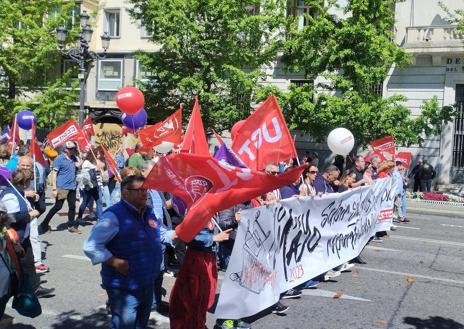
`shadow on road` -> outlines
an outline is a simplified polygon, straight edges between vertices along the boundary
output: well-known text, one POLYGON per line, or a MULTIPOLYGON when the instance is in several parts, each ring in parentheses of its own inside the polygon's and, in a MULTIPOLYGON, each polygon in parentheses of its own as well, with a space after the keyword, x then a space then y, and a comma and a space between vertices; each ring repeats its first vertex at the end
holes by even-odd
POLYGON ((404 323, 411 325, 418 329, 464 329, 464 324, 456 322, 453 319, 445 318, 438 316, 434 316, 427 319, 423 319, 411 317, 404 317, 404 323))
POLYGON ((83 315, 77 312, 72 311, 59 314, 56 319, 56 323, 52 324, 50 328, 59 329, 71 329, 104 328, 108 328, 109 324, 109 318, 106 312, 99 312, 88 315, 83 315))

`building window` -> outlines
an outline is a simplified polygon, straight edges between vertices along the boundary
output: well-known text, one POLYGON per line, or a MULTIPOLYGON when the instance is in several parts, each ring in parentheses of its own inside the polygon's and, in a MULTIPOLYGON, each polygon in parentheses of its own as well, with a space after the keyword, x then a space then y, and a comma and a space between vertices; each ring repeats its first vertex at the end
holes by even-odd
MULTIPOLYGON (((81 4, 75 4, 69 11, 66 18, 65 25, 68 30, 72 29, 72 28, 80 25, 81 4)), ((60 7, 54 7, 51 11, 49 16, 55 19, 56 17, 62 13, 62 8, 60 7)))
POLYGON ((105 10, 105 32, 108 32, 109 35, 114 38, 120 37, 120 11, 121 10, 118 9, 114 10, 105 10))
POLYGON ((144 82, 148 81, 151 75, 149 70, 139 61, 137 61, 136 64, 136 76, 137 80, 144 82))
POLYGON ((68 29, 72 29, 72 28, 77 26, 80 25, 80 19, 81 9, 81 5, 79 4, 75 4, 71 9, 69 14, 69 18, 66 23, 68 29))
POLYGON ((314 85, 314 81, 309 79, 301 79, 297 80, 290 80, 290 84, 294 85, 296 87, 301 87, 305 85, 309 85, 313 86, 314 85))
MULTIPOLYGON (((70 79, 69 83, 67 83, 67 87, 70 88, 71 88, 71 86, 75 81, 79 79, 78 74, 79 76, 79 69, 78 65, 75 61, 67 59, 66 59, 64 60, 63 61, 62 72, 63 74, 67 72, 69 70, 73 69, 74 71, 70 79)), ((80 89, 80 86, 77 88, 80 89)))
POLYGON ((298 20, 298 30, 304 29, 303 28, 303 27, 309 24, 308 15, 309 17, 312 13, 311 8, 310 6, 306 4, 306 0, 293 0, 292 3, 293 4, 292 11, 293 16, 295 16, 298 20))
POLYGON ((141 25, 140 29, 141 33, 141 38, 144 39, 150 38, 150 34, 149 33, 144 25, 141 25))
POLYGON ((8 86, 8 78, 4 69, 1 65, 0 68, 0 88, 7 88, 8 86))
POLYGON ((122 87, 123 67, 123 59, 105 59, 103 60, 99 60, 98 83, 98 90, 103 91, 116 91, 122 87))
POLYGON ((379 83, 381 84, 373 85, 370 87, 371 91, 372 94, 381 97, 383 96, 383 82, 379 83))

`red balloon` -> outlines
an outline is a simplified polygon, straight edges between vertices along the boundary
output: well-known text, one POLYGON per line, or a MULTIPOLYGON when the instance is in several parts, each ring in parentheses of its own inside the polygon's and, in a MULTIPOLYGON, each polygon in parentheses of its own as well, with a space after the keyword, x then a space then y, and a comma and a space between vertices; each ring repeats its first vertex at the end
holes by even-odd
POLYGON ((138 88, 131 86, 125 86, 118 91, 116 95, 116 102, 119 109, 123 112, 130 115, 137 113, 140 109, 144 107, 144 96, 142 92, 138 88))
POLYGON ((233 126, 231 130, 231 134, 232 140, 234 140, 238 132, 243 125, 246 121, 247 120, 241 120, 237 122, 236 122, 233 126))

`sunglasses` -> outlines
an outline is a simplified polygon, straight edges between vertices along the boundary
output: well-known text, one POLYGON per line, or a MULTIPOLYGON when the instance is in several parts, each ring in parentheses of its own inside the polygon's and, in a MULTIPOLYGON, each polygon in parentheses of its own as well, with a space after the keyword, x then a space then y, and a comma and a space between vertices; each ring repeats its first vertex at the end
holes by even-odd
POLYGON ((316 174, 319 172, 317 171, 308 171, 308 173, 312 174, 316 174))

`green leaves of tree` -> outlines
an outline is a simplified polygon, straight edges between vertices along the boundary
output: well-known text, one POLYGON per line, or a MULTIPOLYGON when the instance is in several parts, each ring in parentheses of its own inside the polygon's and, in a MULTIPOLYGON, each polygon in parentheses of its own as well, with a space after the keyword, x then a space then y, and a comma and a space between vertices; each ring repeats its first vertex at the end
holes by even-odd
POLYGON ((205 126, 220 130, 230 128, 235 122, 248 116, 251 104, 264 99, 272 92, 278 96, 287 122, 291 128, 307 132, 322 142, 333 128, 344 126, 353 132, 359 145, 392 133, 401 144, 419 144, 424 136, 439 133, 441 125, 453 119, 453 108, 441 109, 437 101, 433 99, 425 103, 420 117, 411 118, 409 110, 403 105, 406 99, 401 96, 381 97, 374 89, 382 89, 381 84, 394 64, 398 67, 409 63, 409 56, 393 42, 394 6, 395 0, 348 0, 344 17, 334 13, 341 10, 336 1, 308 0, 303 1, 281 0, 178 0, 164 1, 130 0, 133 6, 130 11, 133 17, 141 22, 151 34, 151 40, 160 46, 160 51, 155 53, 140 53, 137 57, 150 72, 150 78, 142 83, 145 93, 148 111, 160 121, 175 110, 181 101, 189 111, 194 95, 200 95, 205 126), (292 85, 287 92, 261 84, 272 70, 265 66, 281 60, 289 73, 302 72, 308 80, 316 82, 298 87, 292 85), (310 13, 305 16, 308 23, 302 30, 299 26, 300 17, 291 15, 297 4, 304 4, 310 7, 310 13))
MULTIPOLYGON (((54 0, 1 0, 0 5, 0 72, 2 76, 0 92, 0 123, 5 123, 16 112, 27 107, 32 108, 38 115, 38 125, 43 126, 48 124, 55 125, 55 119, 65 119, 65 115, 69 114, 69 104, 76 99, 76 94, 68 89, 69 75, 61 77, 53 74, 59 67, 61 57, 57 51, 58 47, 55 36, 55 29, 70 20, 69 12, 74 5, 74 1, 54 0)), ((70 37, 76 34, 71 31, 70 37)))

